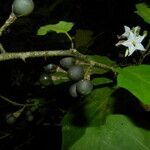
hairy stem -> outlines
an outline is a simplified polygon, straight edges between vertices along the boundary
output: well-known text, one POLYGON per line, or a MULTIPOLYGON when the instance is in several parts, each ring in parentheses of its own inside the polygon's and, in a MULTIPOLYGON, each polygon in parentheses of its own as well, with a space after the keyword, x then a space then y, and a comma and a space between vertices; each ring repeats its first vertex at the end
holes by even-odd
POLYGON ((25 61, 25 59, 29 58, 42 57, 46 57, 63 56, 72 56, 82 60, 88 63, 93 65, 94 66, 99 67, 104 69, 109 70, 115 73, 116 72, 114 68, 112 66, 108 66, 108 65, 96 62, 87 58, 89 57, 86 55, 84 55, 80 53, 75 49, 71 49, 69 50, 52 50, 38 51, 24 52, 20 52, 4 53, 0 54, 0 61, 4 61, 14 59, 23 59, 21 60, 25 61))
POLYGON ((24 60, 28 58, 43 57, 47 57, 62 56, 71 56, 73 55, 71 50, 61 51, 62 50, 50 51, 46 50, 44 51, 39 51, 23 52, 19 52, 5 53, 0 55, 0 61, 2 61, 14 59, 20 59, 24 60))
POLYGON ((12 12, 9 17, 2 26, 1 28, 0 26, 0 36, 2 36, 3 31, 5 31, 7 27, 11 25, 17 18, 13 12, 12 12))
POLYGON ((42 57, 46 57, 63 56, 71 56, 84 61, 87 62, 87 63, 92 65, 98 67, 108 70, 112 71, 112 72, 116 73, 115 68, 111 66, 97 62, 94 61, 89 59, 88 56, 89 55, 84 55, 80 53, 75 49, 71 49, 69 50, 51 50, 39 51, 23 52, 12 52, 0 54, 0 61, 3 61, 15 59, 23 59, 21 60, 25 61, 25 59, 29 58, 42 57))

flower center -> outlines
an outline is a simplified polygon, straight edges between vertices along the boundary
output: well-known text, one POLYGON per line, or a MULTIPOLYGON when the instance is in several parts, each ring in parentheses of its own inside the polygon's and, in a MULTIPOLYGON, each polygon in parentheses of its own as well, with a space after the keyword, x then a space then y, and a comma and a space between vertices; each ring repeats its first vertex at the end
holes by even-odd
POLYGON ((136 43, 133 39, 131 43, 133 44, 134 47, 136 44, 136 43))

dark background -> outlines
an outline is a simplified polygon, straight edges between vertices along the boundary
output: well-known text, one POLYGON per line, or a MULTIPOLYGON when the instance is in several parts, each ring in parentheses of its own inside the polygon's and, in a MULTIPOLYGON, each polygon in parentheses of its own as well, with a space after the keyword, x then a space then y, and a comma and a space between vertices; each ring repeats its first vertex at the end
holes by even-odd
MULTIPOLYGON (((69 45, 65 40, 61 42, 55 39, 53 34, 49 34, 44 37, 36 36, 36 32, 40 26, 52 23, 56 23, 61 20, 69 21, 75 23, 75 25, 70 33, 73 37, 76 29, 85 29, 92 30, 95 36, 96 34, 103 33, 94 43, 90 48, 90 54, 99 54, 108 56, 114 60, 118 60, 118 52, 114 46, 117 41, 116 35, 123 33, 123 26, 126 25, 131 27, 138 25, 145 29, 148 29, 148 25, 144 23, 142 19, 134 13, 135 9, 135 4, 139 1, 135 0, 66 0, 56 3, 56 0, 34 0, 35 6, 34 12, 30 16, 20 18, 5 31, 2 37, 0 37, 0 41, 8 52, 15 51, 26 51, 52 49, 67 49, 69 45)), ((57 106, 53 103, 50 107, 41 108, 41 112, 35 114, 36 118, 34 122, 30 123, 25 122, 23 119, 11 126, 4 124, 4 118, 6 113, 17 109, 9 105, 3 104, 0 108, 1 115, 0 124, 2 131, 12 134, 4 139, 0 139, 0 150, 15 150, 38 149, 49 150, 47 149, 59 150, 61 146, 61 134, 60 117, 63 113, 57 110, 57 106), (44 118, 42 122, 37 123, 40 118, 44 118)), ((26 63, 20 60, 0 62, 0 94, 16 100, 23 103, 27 99, 33 97, 41 97, 47 100, 54 100, 59 107, 67 109, 70 105, 67 101, 71 98, 67 95, 62 98, 67 100, 65 104, 60 101, 64 91, 58 87, 50 87, 47 89, 42 89, 34 84, 43 72, 43 66, 51 62, 57 62, 55 58, 51 58, 46 60, 42 58, 36 59, 27 59, 26 63), (60 97, 55 95, 60 91, 60 97), (48 94, 53 93, 55 94, 48 94)), ((11 11, 12 0, 0 0, 0 25, 2 25, 8 17, 11 11)))

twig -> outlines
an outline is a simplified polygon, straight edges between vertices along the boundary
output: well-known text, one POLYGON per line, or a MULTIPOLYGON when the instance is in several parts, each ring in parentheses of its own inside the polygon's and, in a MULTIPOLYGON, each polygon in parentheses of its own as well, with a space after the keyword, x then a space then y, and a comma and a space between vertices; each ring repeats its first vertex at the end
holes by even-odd
POLYGON ((12 11, 9 17, 5 22, 1 28, 0 29, 0 36, 2 36, 3 31, 7 29, 6 28, 12 24, 17 18, 13 12, 12 11))
POLYGON ((24 104, 13 101, 1 95, 0 94, 0 98, 13 105, 16 106, 24 107, 29 106, 33 106, 33 104, 24 104))
POLYGON ((84 76, 84 79, 86 79, 90 80, 90 73, 93 66, 91 63, 90 65, 87 69, 84 76))
POLYGON ((149 54, 150 56, 150 40, 149 40, 146 47, 146 50, 143 54, 139 60, 139 64, 143 64, 142 63, 146 56, 147 57, 149 54))
POLYGON ((27 144, 31 144, 30 143, 33 139, 35 137, 32 136, 30 137, 25 141, 16 147, 15 148, 14 150, 19 150, 23 148, 20 148, 27 144))
POLYGON ((65 51, 60 50, 52 51, 46 50, 44 51, 39 51, 23 52, 19 52, 5 53, 0 55, 0 61, 2 61, 14 59, 20 59, 25 60, 27 58, 44 57, 48 57, 59 56, 73 56, 72 52, 74 51, 68 50, 63 50, 65 51))
POLYGON ((1 135, 0 140, 1 140, 9 136, 10 136, 10 134, 6 134, 2 136, 1 135))
POLYGON ((89 64, 93 64, 91 65, 102 68, 106 70, 109 70, 115 73, 116 73, 116 71, 114 67, 104 64, 97 62, 94 61, 89 59, 88 56, 89 55, 84 55, 80 53, 75 49, 71 49, 69 50, 51 50, 39 51, 23 52, 18 52, 6 53, 0 54, 0 61, 3 61, 15 59, 23 59, 21 60, 25 61, 25 59, 29 58, 42 57, 46 57, 63 56, 71 56, 89 63, 89 64))
POLYGON ((5 53, 6 52, 1 42, 0 44, 0 53, 5 53))

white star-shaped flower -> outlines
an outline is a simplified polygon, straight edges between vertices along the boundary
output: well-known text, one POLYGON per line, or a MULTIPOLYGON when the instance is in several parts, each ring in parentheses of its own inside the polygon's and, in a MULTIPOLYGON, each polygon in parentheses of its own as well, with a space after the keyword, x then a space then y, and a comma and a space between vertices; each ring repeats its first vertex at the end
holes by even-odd
POLYGON ((137 50, 144 51, 146 50, 141 43, 145 37, 145 35, 141 36, 142 35, 138 35, 138 36, 132 32, 130 32, 130 34, 127 40, 125 41, 121 41, 123 42, 119 44, 122 45, 126 47, 128 47, 128 54, 125 55, 128 56, 129 56, 133 54, 133 52, 137 50))
POLYGON ((139 26, 133 27, 135 28, 129 29, 131 28, 125 25, 124 28, 125 32, 120 36, 119 35, 119 39, 126 38, 128 38, 131 32, 135 34, 136 35, 138 35, 140 30, 140 27, 139 26))

